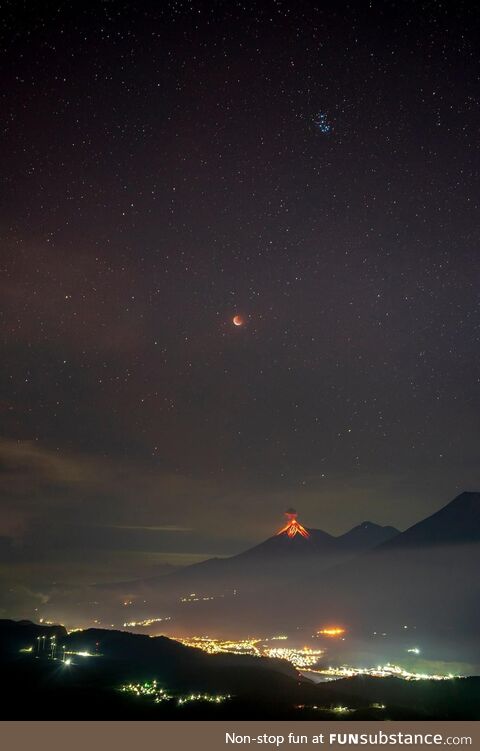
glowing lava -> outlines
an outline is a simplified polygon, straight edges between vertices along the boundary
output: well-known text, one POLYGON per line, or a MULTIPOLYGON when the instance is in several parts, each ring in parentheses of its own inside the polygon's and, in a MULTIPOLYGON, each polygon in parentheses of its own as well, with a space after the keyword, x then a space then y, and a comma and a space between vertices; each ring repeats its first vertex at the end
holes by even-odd
POLYGON ((309 538, 310 536, 309 532, 297 521, 297 513, 294 509, 290 509, 284 513, 288 521, 283 528, 279 530, 278 535, 285 534, 290 538, 294 538, 298 533, 305 538, 309 538))

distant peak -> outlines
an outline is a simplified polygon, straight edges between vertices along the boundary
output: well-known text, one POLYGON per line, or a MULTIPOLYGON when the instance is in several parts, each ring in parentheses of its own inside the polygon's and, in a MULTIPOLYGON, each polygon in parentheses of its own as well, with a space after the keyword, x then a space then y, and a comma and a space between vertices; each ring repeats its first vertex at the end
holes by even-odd
POLYGON ((346 533, 345 534, 358 530, 377 529, 383 528, 379 525, 370 521, 366 520, 356 525, 346 533))
POLYGON ((428 517, 413 525, 391 542, 395 547, 407 546, 442 545, 476 542, 480 540, 480 492, 465 491, 457 496, 445 506, 428 517))
MULTIPOLYGON (((362 522, 352 529, 375 529, 379 530, 382 529, 387 530, 393 532, 399 533, 399 530, 394 527, 390 524, 377 524, 374 522, 370 522, 366 521, 362 522)), ((354 530, 349 530, 352 531, 354 530)))
POLYGON ((365 520, 351 529, 350 532, 352 532, 355 530, 365 529, 378 530, 392 530, 398 532, 394 526, 388 525, 382 525, 366 520, 365 520))
POLYGON ((384 526, 365 520, 353 528, 336 538, 342 545, 353 546, 357 549, 359 548, 376 546, 390 539, 395 537, 399 534, 398 530, 391 526, 384 526))
POLYGON ((480 511, 480 492, 474 491, 464 491, 458 495, 451 501, 432 516, 437 514, 446 515, 453 513, 458 514, 464 514, 473 513, 477 515, 480 511))
POLYGON ((464 491, 454 498, 449 505, 454 504, 458 505, 465 504, 476 504, 480 502, 480 491, 464 491))

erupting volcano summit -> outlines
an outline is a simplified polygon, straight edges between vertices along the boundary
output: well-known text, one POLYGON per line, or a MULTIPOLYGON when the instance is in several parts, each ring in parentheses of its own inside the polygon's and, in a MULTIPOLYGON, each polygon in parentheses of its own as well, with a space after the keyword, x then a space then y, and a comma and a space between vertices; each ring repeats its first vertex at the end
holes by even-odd
POLYGON ((310 534, 297 520, 297 513, 295 509, 288 509, 285 513, 287 521, 286 525, 276 534, 280 535, 284 534, 291 538, 295 537, 298 534, 306 538, 310 538, 310 534))

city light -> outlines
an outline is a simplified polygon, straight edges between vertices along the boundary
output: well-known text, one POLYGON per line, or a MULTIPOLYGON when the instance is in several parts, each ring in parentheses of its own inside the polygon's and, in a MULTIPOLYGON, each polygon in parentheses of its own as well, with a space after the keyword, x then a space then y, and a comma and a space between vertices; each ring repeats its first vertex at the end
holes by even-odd
POLYGON ((449 680, 455 677, 459 678, 464 676, 455 676, 451 673, 446 675, 436 674, 419 673, 408 671, 400 666, 387 663, 386 665, 368 668, 362 668, 347 666, 322 668, 321 670, 310 670, 310 672, 334 679, 348 678, 360 675, 366 675, 378 678, 395 677, 408 681, 431 680, 438 681, 445 680, 449 680))
POLYGON ((202 596, 198 595, 195 593, 191 593, 191 594, 180 598, 180 602, 185 603, 198 602, 202 602, 211 601, 222 597, 225 595, 211 596, 206 596, 208 595, 202 596))
POLYGON ((176 704, 181 705, 196 701, 204 701, 218 704, 230 698, 230 695, 211 695, 203 693, 199 693, 195 694, 191 694, 187 696, 183 697, 179 697, 176 704))
POLYGON ((317 631, 317 634, 329 637, 336 637, 344 635, 347 631, 341 627, 327 627, 317 631))
POLYGON ((342 705, 330 706, 322 706, 312 705, 298 704, 300 705, 295 705, 295 709, 305 709, 326 712, 344 715, 354 712, 356 710, 342 705))
MULTIPOLYGON (((324 655, 324 649, 312 649, 306 646, 302 648, 274 647, 267 646, 268 639, 263 641, 258 638, 235 641, 229 640, 220 640, 207 637, 194 636, 189 638, 175 638, 186 646, 198 648, 210 654, 225 653, 243 655, 247 654, 253 656, 286 660, 297 668, 308 668, 316 665, 320 657, 324 655)), ((282 640, 289 638, 282 635, 271 638, 282 640)))
POLYGON ((135 627, 147 627, 157 623, 163 622, 172 620, 170 616, 166 617, 149 618, 139 621, 134 621, 122 623, 124 628, 135 627))
POLYGON ((307 668, 315 666, 320 658, 324 655, 324 650, 317 649, 313 649, 306 647, 300 649, 290 648, 281 648, 268 648, 263 651, 266 657, 281 659, 288 661, 297 668, 307 668))
MULTIPOLYGON (((288 661, 296 670, 311 678, 315 675, 321 676, 324 680, 336 680, 360 676, 370 676, 376 678, 386 678, 393 677, 408 681, 434 680, 439 681, 463 677, 459 675, 417 672, 392 663, 367 667, 360 667, 347 665, 323 667, 320 661, 326 657, 327 650, 305 646, 301 647, 275 644, 271 642, 287 642, 290 637, 284 634, 277 633, 269 637, 251 637, 237 640, 231 639, 219 639, 208 636, 170 637, 188 647, 200 649, 208 654, 224 654, 247 655, 254 657, 288 661)), ((68 665, 74 664, 72 658, 90 658, 103 656, 98 652, 91 652, 87 649, 69 650, 64 646, 57 645, 56 635, 48 636, 36 636, 36 647, 31 645, 21 648, 19 652, 31 654, 35 652, 36 657, 42 657, 68 665)), ((155 683, 131 684, 121 689, 142 695, 150 693, 155 694, 155 700, 159 701, 168 698, 164 689, 158 689, 155 683)), ((316 632, 316 636, 339 637, 346 633, 346 629, 340 626, 327 626, 316 632)), ((181 705, 191 701, 216 701, 216 697, 201 693, 182 696, 181 705)), ((135 622, 135 625, 154 623, 163 620, 170 620, 170 616, 135 622)), ((418 655, 422 652, 419 647, 411 647, 404 650, 408 653, 418 655)))
POLYGON ((185 646, 198 648, 210 654, 224 653, 245 655, 246 654, 254 656, 261 656, 262 653, 259 647, 260 639, 248 639, 236 641, 228 640, 219 640, 207 637, 199 636, 195 636, 187 638, 174 637, 185 646))
POLYGON ((169 702, 176 703, 179 707, 194 702, 205 702, 219 704, 224 702, 232 697, 228 694, 211 694, 203 692, 194 692, 186 694, 178 695, 167 692, 165 688, 160 686, 156 680, 139 683, 129 683, 120 687, 120 691, 131 694, 138 697, 147 697, 151 699, 156 703, 169 702))

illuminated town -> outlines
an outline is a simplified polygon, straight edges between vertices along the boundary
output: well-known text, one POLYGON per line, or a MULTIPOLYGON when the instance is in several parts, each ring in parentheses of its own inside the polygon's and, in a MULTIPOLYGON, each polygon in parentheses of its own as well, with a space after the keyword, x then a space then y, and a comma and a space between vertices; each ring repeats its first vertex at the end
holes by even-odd
MULTIPOLYGON (((266 642, 270 640, 250 639, 236 641, 224 640, 219 640, 207 637, 176 638, 176 640, 187 646, 201 649, 209 654, 224 653, 239 654, 247 654, 252 656, 273 658, 286 660, 297 668, 307 668, 317 665, 319 658, 324 655, 324 649, 312 649, 308 647, 294 648, 271 646, 266 642)), ((287 636, 282 635, 273 637, 271 641, 286 640, 287 636)))
POLYGON ((312 667, 317 665, 318 661, 324 654, 324 650, 316 649, 312 649, 308 647, 304 647, 300 649, 282 648, 278 648, 265 648, 263 654, 268 657, 286 660, 299 669, 312 667))
POLYGON ((194 702, 205 702, 209 703, 220 704, 231 698, 229 694, 211 694, 203 692, 194 692, 186 694, 174 694, 170 693, 155 680, 142 682, 125 684, 120 687, 121 692, 128 693, 138 697, 145 697, 151 699, 157 704, 164 702, 175 702, 179 707, 194 702))
POLYGON ((180 642, 186 646, 200 649, 210 654, 226 653, 242 655, 262 656, 261 646, 261 639, 248 639, 236 641, 226 640, 220 640, 212 638, 200 636, 194 636, 185 638, 177 637, 173 637, 175 640, 180 642))
POLYGON ((151 626, 163 622, 172 620, 170 617, 158 617, 156 618, 147 618, 143 620, 137 621, 125 622, 123 625, 124 628, 132 628, 143 627, 147 628, 151 626))
MULTIPOLYGON (((326 649, 316 649, 305 646, 300 648, 290 647, 271 646, 272 641, 288 641, 288 635, 278 635, 267 639, 255 638, 235 641, 231 640, 223 640, 200 636, 186 638, 174 637, 186 646, 198 648, 210 654, 224 653, 281 659, 289 662, 307 677, 321 676, 326 680, 330 680, 353 677, 359 675, 366 675, 379 678, 395 677, 410 681, 427 680, 446 680, 457 677, 450 673, 443 675, 420 672, 410 671, 400 666, 389 663, 373 667, 354 667, 347 665, 336 667, 320 667, 319 662, 327 653, 326 649)), ((325 636, 342 638, 347 630, 338 627, 319 630, 317 633, 325 636)), ((405 650, 418 655, 421 651, 417 648, 405 650)))
POLYGON ((309 705, 300 704, 296 705, 296 709, 304 710, 302 709, 317 710, 323 712, 334 713, 340 715, 346 715, 354 712, 356 710, 342 705, 329 706, 325 706, 309 705))
MULTIPOLYGON (((358 676, 369 676, 377 678, 395 677, 408 681, 431 680, 440 681, 462 676, 458 673, 445 673, 429 672, 407 668, 393 662, 387 662, 375 665, 357 666, 346 663, 340 663, 340 655, 336 654, 335 661, 340 664, 325 665, 326 660, 331 658, 329 645, 315 646, 301 645, 293 644, 290 635, 278 633, 267 637, 258 636, 241 639, 222 639, 205 635, 181 636, 172 635, 168 637, 188 647, 199 649, 209 654, 223 654, 246 655, 253 657, 283 660, 289 663, 307 678, 327 681, 358 676)), ((55 637, 48 639, 44 636, 37 637, 36 644, 21 649, 22 652, 63 661, 66 665, 73 665, 75 659, 102 656, 97 652, 90 652, 86 650, 73 651, 57 644, 55 637)), ((322 638, 344 642, 348 631, 344 626, 329 625, 316 630, 308 637, 314 640, 322 638)), ((124 629, 147 628, 172 620, 170 616, 163 616, 130 621, 123 624, 124 629)), ((416 646, 405 647, 405 653, 415 656, 422 654, 420 648, 416 646)), ((84 630, 79 628, 68 628, 68 634, 84 630)), ((409 628, 403 625, 402 630, 409 628)), ((388 636, 382 632, 381 636, 388 636)))
POLYGON ((201 602, 210 601, 223 597, 223 595, 213 596, 200 596, 195 593, 191 593, 191 594, 184 596, 180 598, 180 602, 183 603, 201 602))
MULTIPOLYGON (((305 646, 300 647, 294 646, 272 646, 270 642, 285 642, 289 640, 289 636, 285 634, 277 634, 268 638, 262 638, 258 637, 239 640, 224 640, 212 638, 207 636, 177 637, 172 637, 187 646, 198 648, 210 654, 220 653, 243 654, 254 656, 286 660, 299 670, 316 667, 320 659, 325 656, 326 650, 322 648, 305 646)), ((319 636, 326 636, 330 638, 342 638, 346 632, 345 628, 336 626, 322 629, 311 635, 313 639, 319 636)), ((292 512, 293 523, 295 519, 292 512)))
POLYGON ((431 680, 439 681, 462 677, 451 674, 443 675, 412 672, 405 669, 397 665, 387 663, 386 665, 369 668, 360 668, 348 666, 332 667, 315 671, 316 670, 309 671, 312 673, 317 673, 322 676, 328 677, 332 679, 350 678, 358 675, 380 678, 396 677, 408 681, 431 680))
MULTIPOLYGON (((305 709, 336 714, 337 715, 348 715, 354 713, 356 709, 341 705, 322 706, 299 704, 294 708, 302 710, 305 709)), ((382 711, 386 710, 386 705, 379 703, 373 703, 368 707, 370 709, 382 711)))

